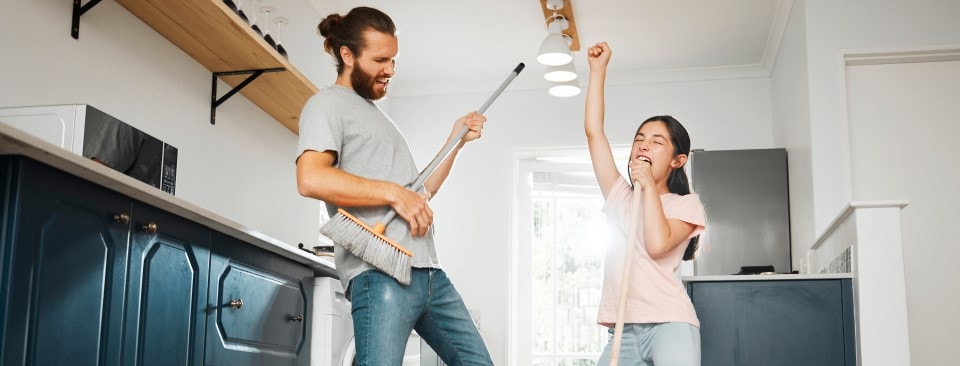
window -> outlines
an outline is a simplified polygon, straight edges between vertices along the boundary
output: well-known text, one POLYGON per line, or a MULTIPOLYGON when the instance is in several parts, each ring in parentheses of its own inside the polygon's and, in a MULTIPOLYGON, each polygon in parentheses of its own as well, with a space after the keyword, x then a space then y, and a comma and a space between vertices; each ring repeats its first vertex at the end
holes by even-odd
POLYGON ((533 365, 594 365, 605 343, 606 335, 605 328, 595 324, 602 282, 602 266, 604 243, 603 236, 595 229, 603 227, 602 200, 597 194, 592 197, 557 190, 555 186, 539 187, 535 184, 533 190, 532 210, 534 217, 533 238, 531 250, 532 297, 531 306, 533 344, 531 352, 533 365))
POLYGON ((607 329, 596 323, 603 272, 603 261, 606 243, 605 230, 605 216, 602 212, 603 200, 585 151, 578 151, 580 158, 570 159, 518 158, 516 241, 515 270, 515 300, 512 307, 517 348, 514 356, 515 364, 581 366, 595 365, 607 341, 607 329))

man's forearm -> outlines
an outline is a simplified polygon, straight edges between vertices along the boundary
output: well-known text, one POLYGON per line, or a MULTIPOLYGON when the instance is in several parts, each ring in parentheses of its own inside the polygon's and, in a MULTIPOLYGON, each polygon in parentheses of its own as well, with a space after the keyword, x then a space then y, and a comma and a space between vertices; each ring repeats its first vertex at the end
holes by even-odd
POLYGON ((396 200, 396 190, 401 188, 397 184, 390 182, 366 179, 332 167, 310 168, 298 168, 298 188, 301 195, 321 200, 339 206, 348 207, 380 206, 393 204, 396 200))
POLYGON ((446 179, 452 170, 454 163, 459 152, 466 143, 461 140, 451 151, 448 155, 437 167, 435 171, 424 183, 424 189, 432 195, 430 196, 435 196, 446 179))

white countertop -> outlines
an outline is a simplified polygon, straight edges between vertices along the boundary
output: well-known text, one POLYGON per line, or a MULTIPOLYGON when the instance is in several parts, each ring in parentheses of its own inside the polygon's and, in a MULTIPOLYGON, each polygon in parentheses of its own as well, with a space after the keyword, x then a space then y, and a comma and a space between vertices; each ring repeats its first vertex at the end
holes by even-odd
POLYGON ((0 155, 22 155, 36 160, 158 208, 198 223, 212 229, 300 263, 331 276, 336 275, 332 257, 319 257, 291 245, 268 236, 254 229, 246 227, 133 178, 41 140, 18 129, 0 123, 0 155))
POLYGON ((853 273, 831 273, 829 274, 790 274, 750 275, 722 275, 700 276, 682 276, 683 283, 694 282, 730 281, 768 281, 775 280, 779 281, 788 280, 810 280, 833 279, 853 278, 853 273))

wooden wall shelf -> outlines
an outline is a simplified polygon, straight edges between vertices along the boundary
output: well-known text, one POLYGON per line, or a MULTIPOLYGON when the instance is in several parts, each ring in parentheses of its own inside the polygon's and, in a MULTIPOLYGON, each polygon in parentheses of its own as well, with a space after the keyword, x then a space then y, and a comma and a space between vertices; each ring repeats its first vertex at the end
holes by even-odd
MULTIPOLYGON (((239 92, 293 132, 298 135, 298 118, 303 106, 318 90, 313 84, 244 22, 241 18, 220 0, 116 0, 124 7, 214 73, 230 72, 247 70, 283 68, 287 71, 264 73, 239 92)), ((244 75, 221 76, 227 84, 235 87, 246 79, 244 75)))

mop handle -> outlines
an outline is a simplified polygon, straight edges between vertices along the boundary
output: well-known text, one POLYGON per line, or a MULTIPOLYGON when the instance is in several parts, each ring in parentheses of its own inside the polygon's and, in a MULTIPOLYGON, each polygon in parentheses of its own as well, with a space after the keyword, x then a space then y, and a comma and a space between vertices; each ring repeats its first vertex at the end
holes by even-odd
POLYGON ((624 267, 620 289, 620 295, 617 312, 613 342, 611 353, 610 366, 617 366, 619 361, 619 357, 622 340, 626 302, 629 285, 629 276, 634 254, 638 240, 637 235, 637 231, 639 224, 639 213, 642 193, 635 187, 639 187, 638 182, 634 182, 634 188, 631 209, 630 213, 629 230, 627 234, 629 239, 624 263, 624 267))
MULTIPOLYGON (((455 138, 446 143, 441 151, 428 165, 420 174, 417 179, 409 188, 416 192, 421 189, 425 181, 452 150, 466 134, 469 130, 468 126, 464 126, 459 132, 455 138)), ((524 68, 525 64, 521 62, 517 66, 478 110, 481 115, 499 96, 502 92, 524 68)), ((396 215, 395 210, 390 210, 381 222, 384 226, 388 225, 396 215)))

